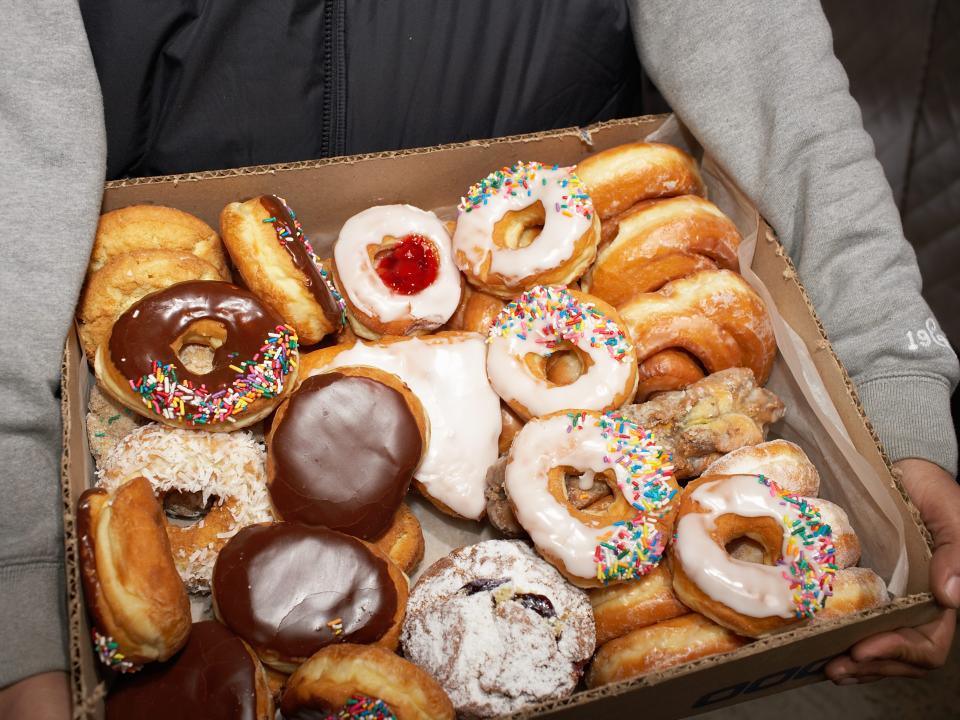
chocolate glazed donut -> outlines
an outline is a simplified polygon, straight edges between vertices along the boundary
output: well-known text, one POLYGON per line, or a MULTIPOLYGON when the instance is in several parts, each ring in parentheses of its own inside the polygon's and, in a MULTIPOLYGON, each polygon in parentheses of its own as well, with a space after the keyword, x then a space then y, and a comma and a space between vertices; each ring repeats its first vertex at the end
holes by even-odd
POLYGON ((326 527, 367 540, 378 538, 389 528, 420 462, 425 442, 408 399, 411 395, 389 386, 375 377, 350 375, 336 372, 308 377, 276 415, 268 441, 268 475, 269 489, 275 509, 284 520, 326 527))
POLYGON ((215 613, 227 626, 249 643, 265 663, 284 672, 292 672, 295 667, 321 648, 336 642, 366 643, 395 648, 405 610, 407 590, 403 575, 384 555, 361 540, 330 530, 289 523, 272 523, 247 526, 222 548, 214 569, 212 590, 215 613))
POLYGON ((106 720, 128 720, 135 717, 144 720, 264 720, 274 716, 271 697, 262 666, 243 641, 218 622, 206 621, 192 625, 187 644, 183 651, 167 663, 153 664, 136 675, 121 681, 111 690, 106 703, 106 720))

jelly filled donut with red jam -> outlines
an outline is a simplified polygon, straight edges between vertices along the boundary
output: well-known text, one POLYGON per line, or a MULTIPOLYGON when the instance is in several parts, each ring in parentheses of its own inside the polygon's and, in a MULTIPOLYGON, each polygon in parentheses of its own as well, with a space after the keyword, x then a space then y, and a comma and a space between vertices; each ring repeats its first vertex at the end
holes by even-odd
POLYGON ((97 378, 106 391, 123 404, 145 416, 172 426, 226 432, 250 425, 268 415, 290 390, 297 375, 298 341, 295 331, 283 322, 283 318, 248 291, 229 283, 214 281, 183 282, 144 297, 118 318, 107 341, 98 348, 95 365, 97 378), (192 373, 179 358, 180 351, 188 345, 205 345, 214 350, 212 371, 202 374, 192 373))
POLYGON ((407 205, 390 205, 370 208, 353 216, 344 224, 334 247, 335 272, 348 308, 348 318, 355 333, 369 340, 385 335, 419 335, 435 330, 448 321, 459 305, 462 289, 460 274, 453 260, 450 238, 444 225, 433 213, 407 205))
POLYGON ((248 645, 219 622, 206 621, 193 624, 185 648, 168 662, 153 664, 134 676, 123 679, 111 689, 106 702, 106 720, 172 720, 274 720, 274 708, 263 667, 248 645))
POLYGON ((328 272, 304 233, 295 213, 282 198, 272 195, 263 195, 242 203, 236 202, 227 205, 221 213, 221 233, 233 261, 248 287, 282 315, 295 329, 303 344, 316 344, 329 333, 339 330, 345 323, 345 305, 328 272))
POLYGON ((267 471, 270 494, 275 509, 283 520, 323 526, 368 540, 376 540, 390 528, 427 446, 428 428, 423 406, 399 378, 376 368, 347 368, 306 378, 278 409, 269 434, 267 471))
POLYGON ((358 539, 328 529, 288 523, 250 525, 231 538, 219 554, 214 568, 212 597, 216 616, 253 647, 263 662, 287 674, 324 646, 344 642, 381 645, 390 649, 396 648, 407 601, 407 584, 402 572, 378 549, 358 539))

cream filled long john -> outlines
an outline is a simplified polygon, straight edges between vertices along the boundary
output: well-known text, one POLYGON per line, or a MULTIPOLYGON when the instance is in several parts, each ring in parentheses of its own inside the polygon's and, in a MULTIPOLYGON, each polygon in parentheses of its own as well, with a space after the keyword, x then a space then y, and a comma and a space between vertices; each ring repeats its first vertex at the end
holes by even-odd
POLYGON ((397 204, 369 208, 351 217, 343 226, 334 247, 334 258, 337 274, 351 303, 364 313, 386 324, 409 316, 420 325, 430 328, 439 327, 453 315, 460 301, 461 291, 460 275, 452 256, 451 241, 444 225, 434 213, 408 205, 397 204), (410 295, 401 294, 386 286, 378 274, 370 248, 380 248, 386 238, 400 239, 412 235, 417 235, 428 240, 436 252, 438 268, 436 279, 421 291, 410 295))
POLYGON ((330 349, 318 351, 305 358, 303 377, 345 366, 369 366, 391 373, 401 378, 422 403, 430 425, 429 441, 426 453, 415 478, 431 496, 459 515, 478 520, 485 511, 484 487, 487 470, 498 458, 498 440, 501 429, 500 401, 487 380, 485 342, 480 334, 447 332, 421 338, 398 339, 379 343, 357 343, 348 349, 331 354, 330 349))

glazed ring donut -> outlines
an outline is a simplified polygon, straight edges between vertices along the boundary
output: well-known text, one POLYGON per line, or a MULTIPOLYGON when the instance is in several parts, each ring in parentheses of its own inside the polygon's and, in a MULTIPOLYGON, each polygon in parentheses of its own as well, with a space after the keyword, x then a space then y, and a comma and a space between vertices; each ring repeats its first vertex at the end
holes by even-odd
POLYGON ((283 522, 252 525, 240 530, 221 550, 214 569, 212 588, 214 615, 252 646, 263 662, 280 671, 290 673, 321 648, 338 643, 377 644, 391 650, 397 647, 408 595, 406 577, 378 548, 363 541, 325 528, 283 522))
POLYGON ((683 390, 705 378, 703 367, 694 357, 683 350, 667 349, 655 353, 644 361, 638 363, 638 385, 635 399, 636 403, 644 403, 661 393, 683 390))
POLYGON ((461 199, 453 244, 456 263, 472 285, 490 294, 507 299, 537 285, 567 285, 582 276, 596 256, 600 227, 590 199, 572 168, 549 167, 537 162, 519 162, 511 167, 495 171, 468 190, 466 197, 461 199))
POLYGON ((589 590, 588 593, 593 609, 597 635, 597 645, 601 646, 634 630, 689 613, 689 609, 680 602, 673 591, 670 573, 665 563, 661 563, 646 575, 633 582, 616 584, 589 590))
POLYGON ((220 623, 209 620, 193 624, 185 648, 167 663, 151 665, 141 673, 121 679, 110 687, 106 700, 106 720, 128 720, 132 718, 196 718, 198 711, 205 720, 275 720, 274 702, 264 668, 249 646, 220 623))
POLYGON ((837 566, 833 533, 815 504, 821 501, 791 494, 763 475, 730 475, 704 476, 686 486, 680 505, 674 540, 669 558, 675 593, 684 604, 738 634, 750 637, 760 637, 784 629, 800 620, 812 618, 828 600, 837 566), (740 561, 730 557, 726 548, 729 542, 746 537, 762 547, 764 564, 740 561))
POLYGON ((232 431, 252 424, 271 413, 295 382, 299 355, 297 334, 273 311, 250 292, 226 282, 184 282, 149 295, 131 306, 114 324, 109 339, 98 347, 95 364, 97 379, 111 396, 148 418, 176 427, 200 428, 212 431, 232 431), (206 345, 214 349, 213 371, 200 375, 189 371, 177 355, 182 347, 191 344, 206 345))
POLYGON ((372 543, 406 574, 410 575, 423 559, 425 544, 421 523, 405 502, 401 504, 395 515, 392 523, 384 534, 372 543))
POLYGON ((538 286, 522 294, 499 314, 488 335, 487 370, 491 385, 516 414, 525 419, 569 409, 584 409, 602 412, 618 408, 634 396, 636 385, 636 361, 633 349, 622 328, 622 322, 614 309, 601 300, 578 292, 558 287, 538 286), (577 377, 565 384, 552 382, 549 375, 551 360, 566 353, 575 355, 582 370, 577 377))
POLYGON ((295 214, 283 199, 273 195, 263 195, 244 202, 232 202, 221 211, 220 222, 223 241, 247 287, 282 315, 286 322, 293 327, 304 344, 316 344, 328 334, 337 331, 345 323, 345 305, 322 262, 316 255, 295 214))
POLYGON ((616 235, 606 245, 602 245, 595 263, 583 278, 583 289, 618 308, 637 293, 656 291, 668 282, 702 270, 722 268, 739 272, 738 251, 741 237, 734 223, 712 203, 695 195, 689 195, 644 203, 620 218, 616 235))
POLYGON ((424 455, 429 439, 428 421, 420 401, 397 376, 369 367, 343 367, 305 378, 289 398, 277 408, 267 440, 267 474, 271 499, 278 516, 283 520, 325 527, 373 542, 389 529, 424 455))
POLYGON ((100 216, 87 272, 97 272, 111 260, 123 254, 146 250, 161 250, 180 253, 189 253, 215 267, 219 279, 227 281, 231 279, 221 241, 214 229, 197 217, 178 209, 157 205, 134 205, 107 212, 100 216))
POLYGON ((185 589, 177 573, 163 526, 162 512, 148 481, 138 477, 111 492, 96 488, 85 491, 80 498, 76 516, 80 566, 86 604, 92 620, 94 643, 100 660, 108 667, 122 673, 135 671, 146 662, 167 660, 186 643, 191 623, 190 605, 185 589))
POLYGON ((288 680, 281 704, 281 711, 285 717, 298 717, 301 711, 333 712, 347 704, 351 697, 361 695, 382 702, 397 720, 455 720, 454 708, 446 694, 434 678, 416 665, 381 647, 350 644, 339 644, 321 649, 297 669, 288 680))
POLYGON ((733 367, 746 367, 752 370, 759 385, 766 383, 776 355, 776 343, 771 322, 764 303, 752 288, 738 275, 728 270, 705 270, 667 284, 657 292, 636 295, 618 310, 634 344, 640 365, 638 401, 643 402, 642 389, 656 375, 649 372, 651 358, 662 351, 675 350, 686 352, 710 373, 733 367))
POLYGON ((462 299, 457 309, 446 325, 446 330, 475 332, 486 335, 505 305, 504 301, 491 295, 473 289, 468 285, 464 287, 462 299))
POLYGON ((660 561, 672 531, 679 488, 672 474, 670 458, 641 427, 612 413, 604 414, 583 411, 550 415, 529 421, 515 438, 509 454, 503 483, 518 522, 526 530, 540 553, 560 570, 572 583, 584 587, 636 579, 650 572, 660 561), (588 488, 595 482, 605 482, 613 492, 609 501, 580 511, 567 498, 566 474, 581 474, 580 488, 588 488))
POLYGON ((816 468, 802 449, 794 443, 781 439, 777 439, 739 448, 724 455, 707 466, 701 474, 706 475, 764 474, 772 479, 783 489, 798 495, 811 497, 818 496, 820 488, 820 477, 816 468))
POLYGON ((304 356, 300 376, 304 379, 316 374, 350 366, 374 367, 399 377, 421 402, 429 422, 430 431, 426 454, 415 475, 414 484, 436 507, 447 514, 477 520, 481 519, 485 510, 485 482, 487 470, 498 458, 498 440, 502 429, 499 399, 487 380, 485 342, 480 334, 464 332, 441 332, 429 336, 405 338, 385 338, 373 343, 359 342, 320 349, 304 356))
POLYGON ((369 208, 347 219, 334 246, 334 261, 336 276, 342 288, 351 326, 356 334, 367 339, 376 339, 384 335, 400 336, 424 334, 435 330, 448 321, 460 303, 462 288, 461 278, 453 259, 450 237, 444 224, 433 213, 408 205, 390 205, 369 208))
POLYGON ((750 641, 698 614, 691 613, 637 629, 602 646, 595 655, 586 679, 589 689, 655 672, 660 672, 671 667, 713 655, 731 652, 745 646, 750 641))
POLYGON ((593 200, 596 211, 602 221, 607 221, 631 209, 636 203, 651 199, 685 195, 705 195, 705 187, 693 158, 682 150, 669 144, 637 142, 618 146, 592 155, 579 163, 576 171, 593 200))
POLYGON ((98 346, 107 340, 114 322, 127 309, 145 296, 178 283, 194 280, 220 280, 224 279, 213 265, 188 253, 165 250, 143 250, 116 256, 90 276, 83 290, 78 309, 79 337, 88 361, 93 364, 98 346))
POLYGON ((148 477, 154 491, 171 516, 195 521, 188 525, 163 520, 176 566, 184 583, 191 592, 207 592, 217 554, 229 538, 244 526, 273 519, 267 492, 264 447, 247 430, 227 434, 183 430, 152 423, 138 428, 124 438, 104 460, 98 474, 100 486, 112 491, 133 477, 148 477))

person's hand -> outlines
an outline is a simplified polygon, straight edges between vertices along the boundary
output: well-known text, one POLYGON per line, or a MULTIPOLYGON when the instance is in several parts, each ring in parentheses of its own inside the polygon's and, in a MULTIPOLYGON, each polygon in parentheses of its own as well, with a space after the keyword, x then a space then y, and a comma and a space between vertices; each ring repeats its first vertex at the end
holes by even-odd
POLYGON ((930 582, 932 591, 941 608, 939 615, 932 622, 913 628, 904 628, 866 638, 852 647, 848 653, 831 661, 825 669, 827 676, 836 684, 850 684, 874 681, 886 677, 922 677, 928 670, 943 666, 950 651, 956 623, 956 610, 960 605, 960 485, 945 471, 933 463, 916 459, 905 459, 894 464, 902 473, 903 485, 920 512, 923 520, 933 537, 934 551, 930 567, 930 582))
POLYGON ((70 716, 70 701, 67 677, 65 672, 48 672, 31 676, 0 690, 0 720, 68 720, 70 716))

